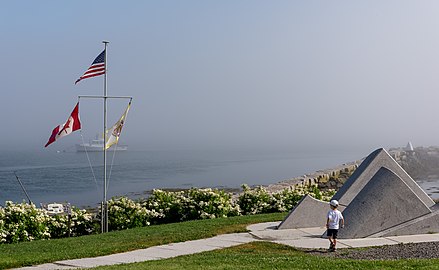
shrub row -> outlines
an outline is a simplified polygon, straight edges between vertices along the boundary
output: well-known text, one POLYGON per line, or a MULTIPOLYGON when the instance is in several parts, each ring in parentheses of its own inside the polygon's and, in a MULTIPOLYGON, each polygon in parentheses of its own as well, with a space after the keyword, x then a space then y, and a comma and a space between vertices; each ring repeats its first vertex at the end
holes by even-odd
POLYGON ((0 207, 0 243, 13 243, 43 239, 58 238, 69 236, 78 236, 93 233, 93 228, 92 215, 85 210, 81 210, 73 207, 71 211, 71 215, 49 215, 46 210, 37 208, 34 204, 23 203, 15 204, 8 200, 4 208, 0 207))
MULTIPOLYGON (((160 190, 154 190, 151 196, 146 199, 135 201, 125 197, 112 198, 108 202, 109 230, 118 230, 151 225, 199 219, 205 219, 274 212, 283 212, 291 210, 306 193, 318 199, 329 200, 335 192, 329 191, 322 193, 316 186, 304 188, 288 188, 272 194, 262 187, 251 188, 243 184, 243 192, 235 197, 230 193, 216 189, 198 189, 194 188, 187 190, 175 192, 160 190)), ((43 239, 58 238, 91 234, 99 231, 99 216, 73 207, 69 215, 50 215, 44 210, 38 208, 33 204, 22 203, 18 204, 8 201, 4 208, 0 207, 0 243, 13 243, 43 239)))

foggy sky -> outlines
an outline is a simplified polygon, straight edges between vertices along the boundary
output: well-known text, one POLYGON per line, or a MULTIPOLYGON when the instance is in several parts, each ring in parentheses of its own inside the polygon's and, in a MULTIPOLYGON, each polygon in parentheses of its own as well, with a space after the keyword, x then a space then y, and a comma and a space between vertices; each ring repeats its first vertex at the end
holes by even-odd
MULTIPOLYGON (((76 103, 79 95, 102 95, 103 76, 74 83, 103 49, 102 40, 108 40, 108 95, 132 95, 134 99, 121 139, 133 149, 172 149, 261 148, 298 149, 312 147, 374 149, 380 147, 404 146, 409 140, 416 146, 439 145, 438 101, 439 95, 439 1, 310 1, 11 1, 3 2, 0 11, 0 54, 2 134, 1 149, 21 148, 42 149, 53 128, 66 120, 76 103)), ((102 130, 102 101, 81 99, 80 108, 84 139, 88 140, 102 130)), ((122 113, 128 102, 113 99, 109 104, 108 125, 112 125, 122 113)), ((64 149, 81 142, 81 134, 77 132, 49 146, 48 151, 64 149)))

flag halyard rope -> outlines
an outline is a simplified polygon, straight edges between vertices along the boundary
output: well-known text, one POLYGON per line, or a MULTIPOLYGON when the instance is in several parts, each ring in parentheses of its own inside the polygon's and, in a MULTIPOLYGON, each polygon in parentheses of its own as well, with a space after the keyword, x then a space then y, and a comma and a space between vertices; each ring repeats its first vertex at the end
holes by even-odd
POLYGON ((80 134, 84 148, 89 164, 93 177, 93 179, 95 183, 97 189, 98 195, 99 193, 99 186, 97 182, 93 167, 91 163, 87 149, 87 147, 83 144, 85 144, 84 137, 83 138, 82 130, 80 130, 80 134))

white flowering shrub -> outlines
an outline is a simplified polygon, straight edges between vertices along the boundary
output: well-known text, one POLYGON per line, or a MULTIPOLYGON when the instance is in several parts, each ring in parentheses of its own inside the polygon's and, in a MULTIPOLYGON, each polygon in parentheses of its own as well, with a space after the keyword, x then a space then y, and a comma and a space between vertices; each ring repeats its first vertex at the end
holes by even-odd
POLYGON ((301 192, 291 188, 287 188, 279 192, 273 193, 272 196, 270 206, 271 204, 271 210, 274 212, 285 212, 291 210, 305 194, 301 192))
POLYGON ((108 203, 108 207, 109 211, 108 215, 109 219, 109 230, 118 230, 131 228, 138 227, 147 226, 151 224, 151 220, 159 218, 164 215, 154 210, 155 209, 150 210, 144 207, 138 202, 136 202, 125 197, 120 197, 118 198, 112 198, 108 203))
POLYGON ((70 220, 70 236, 79 236, 91 234, 93 233, 94 225, 93 216, 91 213, 87 213, 87 211, 83 209, 79 209, 75 207, 72 207, 71 211, 70 220))
POLYGON ((79 209, 73 206, 69 215, 52 215, 48 221, 48 225, 50 233, 50 238, 60 238, 72 236, 76 236, 87 235, 93 233, 94 229, 93 215, 84 210, 79 209))
POLYGON ((304 187, 298 186, 294 188, 290 187, 278 192, 269 193, 262 185, 252 189, 247 185, 242 185, 243 191, 239 196, 236 202, 239 206, 243 215, 254 214, 277 212, 283 212, 291 210, 304 195, 308 194, 319 200, 329 201, 331 197, 335 194, 335 190, 331 190, 323 192, 320 191, 317 186, 304 187))
POLYGON ((154 210, 162 215, 153 221, 156 224, 182 221, 187 220, 203 219, 233 216, 240 215, 239 207, 232 202, 232 194, 216 189, 198 189, 194 188, 187 190, 174 192, 161 190, 157 189, 153 191, 152 195, 141 204, 147 209, 154 210))
POLYGON ((67 237, 69 232, 68 217, 64 215, 53 215, 48 223, 49 230, 51 238, 60 238, 67 237))
POLYGON ((243 215, 253 214, 264 213, 272 212, 272 208, 271 204, 272 200, 271 196, 265 188, 261 186, 251 189, 247 184, 242 185, 243 192, 240 194, 236 203, 240 206, 241 211, 243 215))
POLYGON ((232 193, 227 193, 221 190, 206 188, 208 189, 197 189, 193 188, 183 193, 185 200, 182 200, 182 220, 205 219, 223 217, 235 216, 240 215, 239 208, 234 205, 231 200, 232 196, 232 193))
POLYGON ((33 204, 22 203, 16 204, 8 200, 5 207, 0 209, 0 243, 15 243, 25 241, 30 241, 42 239, 59 238, 69 236, 77 236, 92 233, 93 224, 92 215, 83 210, 72 208, 70 220, 67 215, 56 215, 50 216, 46 210, 38 208, 33 204))
POLYGON ((156 218, 151 220, 153 224, 160 224, 165 223, 178 222, 182 220, 182 207, 185 200, 188 200, 184 196, 184 191, 179 191, 175 192, 169 191, 165 191, 158 189, 154 189, 150 197, 146 200, 142 202, 142 206, 150 210, 154 210, 161 215, 156 218))
POLYGON ((5 212, 4 208, 0 207, 0 244, 5 243, 6 241, 7 232, 5 228, 5 212))
POLYGON ((22 203, 20 204, 15 204, 8 200, 5 207, 0 212, 1 219, 0 226, 1 243, 15 243, 23 241, 30 241, 40 239, 46 239, 50 238, 49 229, 47 225, 49 219, 50 219, 45 210, 39 209, 33 204, 22 203))

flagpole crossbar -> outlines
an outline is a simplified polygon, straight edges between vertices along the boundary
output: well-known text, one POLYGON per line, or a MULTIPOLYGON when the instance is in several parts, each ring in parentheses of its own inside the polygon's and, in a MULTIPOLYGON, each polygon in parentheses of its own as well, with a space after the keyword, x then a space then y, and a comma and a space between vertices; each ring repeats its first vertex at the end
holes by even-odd
POLYGON ((85 95, 81 95, 77 97, 80 98, 106 98, 123 99, 131 99, 132 101, 133 97, 129 96, 101 96, 85 95))

